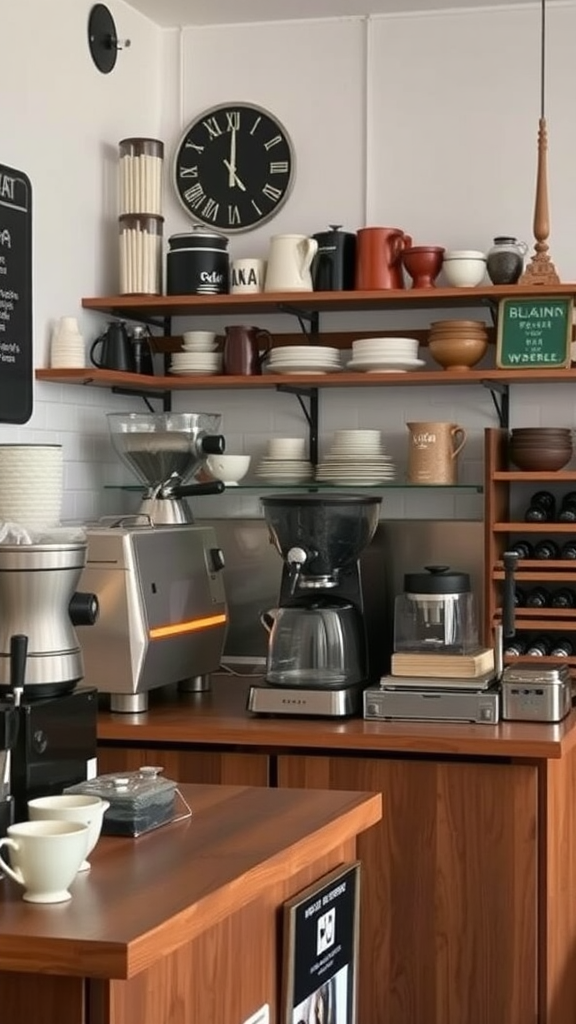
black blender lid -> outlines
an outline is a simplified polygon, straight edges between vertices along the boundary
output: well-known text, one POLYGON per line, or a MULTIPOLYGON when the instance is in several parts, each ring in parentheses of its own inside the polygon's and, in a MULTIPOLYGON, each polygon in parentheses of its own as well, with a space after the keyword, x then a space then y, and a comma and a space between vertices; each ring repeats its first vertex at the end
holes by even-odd
POLYGON ((407 593, 429 594, 438 595, 470 592, 471 588, 469 573, 450 570, 450 566, 440 565, 425 566, 425 572, 409 573, 404 576, 404 588, 407 593))
POLYGON ((352 505, 368 505, 381 504, 381 497, 349 494, 327 496, 319 494, 286 494, 261 497, 260 501, 264 507, 279 507, 288 505, 313 506, 322 507, 352 505))

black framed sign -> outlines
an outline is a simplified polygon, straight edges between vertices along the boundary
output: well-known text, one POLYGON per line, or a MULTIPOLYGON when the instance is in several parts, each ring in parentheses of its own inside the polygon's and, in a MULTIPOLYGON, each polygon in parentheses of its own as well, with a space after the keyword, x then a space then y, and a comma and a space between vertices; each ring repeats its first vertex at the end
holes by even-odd
POLYGON ((24 172, 0 164, 0 421, 19 424, 27 423, 32 414, 33 402, 32 278, 32 190, 30 181, 24 172))
POLYGON ((573 298, 540 296, 521 299, 506 298, 499 301, 498 316, 496 365, 500 368, 514 369, 559 368, 569 366, 571 360, 573 298))
POLYGON ((336 869, 284 904, 283 963, 283 1009, 282 1024, 355 1024, 359 927, 360 861, 336 869))

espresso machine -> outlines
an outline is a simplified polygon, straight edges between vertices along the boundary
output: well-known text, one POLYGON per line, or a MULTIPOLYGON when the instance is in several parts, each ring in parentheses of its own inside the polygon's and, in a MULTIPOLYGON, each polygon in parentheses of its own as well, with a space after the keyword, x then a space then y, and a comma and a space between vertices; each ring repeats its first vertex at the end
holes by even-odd
POLYGON ((110 709, 115 712, 139 713, 147 710, 149 691, 175 682, 185 692, 209 691, 211 674, 219 668, 227 630, 228 618, 223 579, 224 557, 212 527, 195 525, 185 496, 221 492, 225 486, 220 482, 185 484, 199 469, 207 453, 224 450, 224 437, 216 434, 221 418, 218 414, 110 414, 108 418, 114 449, 147 488, 137 516, 115 516, 87 528, 88 550, 81 585, 98 596, 99 618, 94 628, 80 630, 86 681, 110 697, 110 709))
POLYGON ((86 542, 84 538, 65 542, 56 541, 38 544, 0 544, 0 833, 12 816, 17 821, 27 818, 27 801, 32 798, 62 792, 65 786, 84 781, 96 770, 97 690, 77 685, 83 678, 82 654, 74 626, 81 623, 94 624, 99 610, 94 595, 77 592, 77 586, 86 560, 86 542))
POLYGON ((387 653, 383 644, 384 594, 371 593, 372 603, 380 601, 380 628, 367 629, 368 616, 359 558, 375 534, 381 498, 371 496, 348 495, 301 494, 268 496, 261 499, 270 538, 283 560, 279 606, 262 614, 262 623, 269 633, 265 683, 251 686, 248 699, 248 710, 260 714, 341 717, 356 713, 360 708, 363 689, 381 674, 387 653))

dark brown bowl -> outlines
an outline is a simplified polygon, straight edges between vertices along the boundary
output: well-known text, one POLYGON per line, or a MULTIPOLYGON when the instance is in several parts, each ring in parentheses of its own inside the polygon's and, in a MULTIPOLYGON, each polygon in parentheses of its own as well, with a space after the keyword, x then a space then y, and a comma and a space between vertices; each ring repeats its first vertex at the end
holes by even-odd
POLYGON ((530 449, 515 449, 509 447, 509 458, 520 470, 537 472, 542 471, 556 471, 561 469, 569 463, 572 457, 572 450, 530 449))

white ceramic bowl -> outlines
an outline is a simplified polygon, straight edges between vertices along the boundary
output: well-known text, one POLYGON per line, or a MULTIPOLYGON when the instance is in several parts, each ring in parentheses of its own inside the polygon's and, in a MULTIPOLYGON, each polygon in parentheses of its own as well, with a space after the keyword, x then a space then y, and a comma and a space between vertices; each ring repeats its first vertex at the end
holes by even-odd
POLYGON ((251 455, 242 455, 224 454, 222 455, 210 455, 206 460, 206 466, 212 477, 223 482, 227 485, 236 485, 247 473, 250 465, 251 455))
MULTIPOLYGON (((110 807, 109 802, 96 796, 80 794, 62 794, 36 798, 28 801, 29 820, 48 820, 71 821, 88 825, 88 843, 86 853, 87 858, 94 848, 100 836, 105 811, 110 807)), ((90 869, 89 861, 85 859, 80 866, 79 871, 90 869)))
POLYGON ((463 257, 457 256, 452 258, 444 259, 442 270, 446 279, 451 286, 456 287, 474 287, 480 284, 485 277, 486 269, 486 260, 484 256, 480 257, 463 257))

